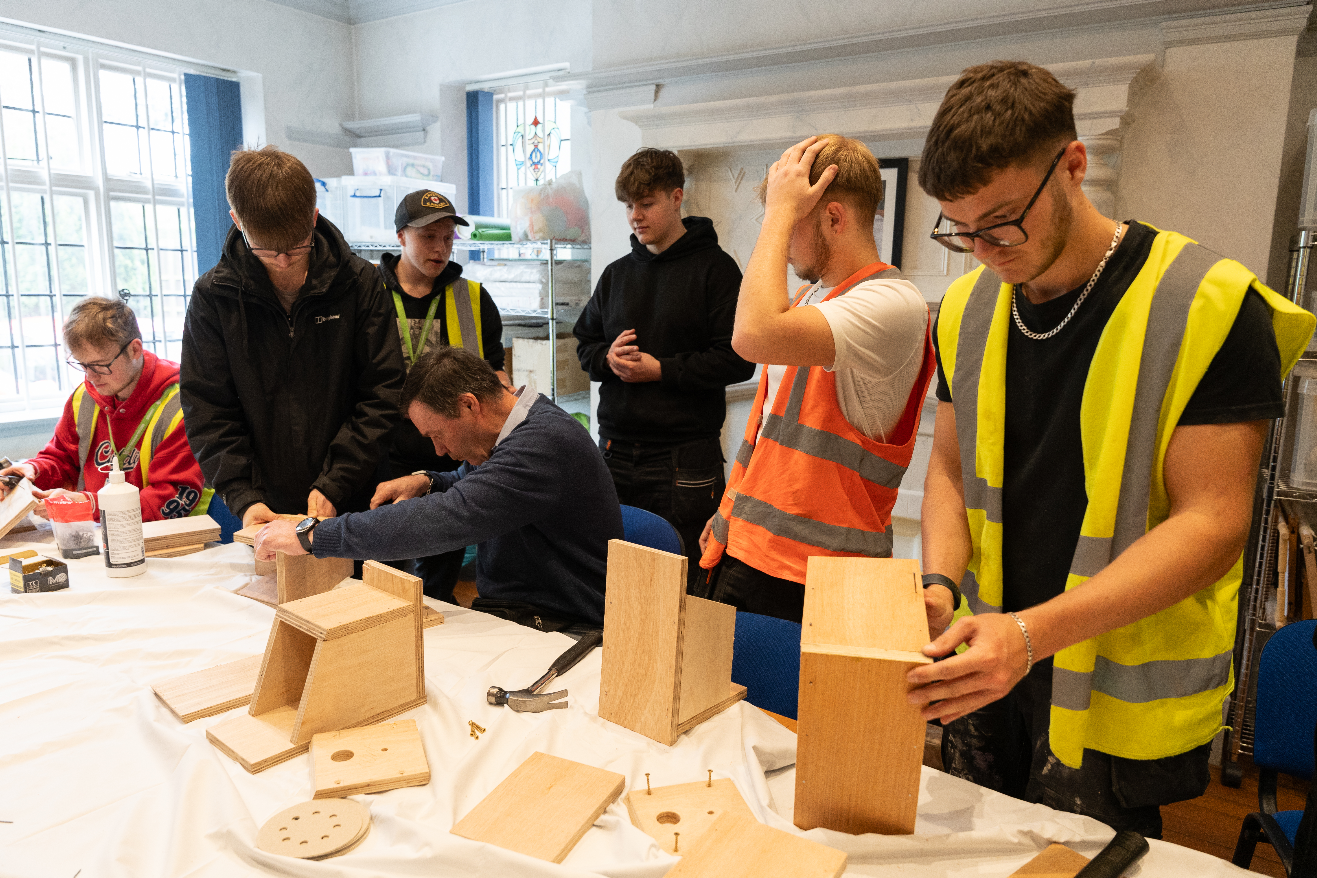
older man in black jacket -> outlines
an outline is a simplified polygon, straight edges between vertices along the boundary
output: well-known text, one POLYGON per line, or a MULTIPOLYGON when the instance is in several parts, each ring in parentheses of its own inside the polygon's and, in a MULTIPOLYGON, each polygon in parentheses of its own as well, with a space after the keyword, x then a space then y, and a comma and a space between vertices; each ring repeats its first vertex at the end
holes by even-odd
POLYGON ((207 479, 245 526, 273 519, 281 513, 333 516, 342 511, 367 509, 376 484, 388 434, 399 418, 397 403, 405 374, 389 301, 375 266, 351 253, 337 227, 316 213, 314 182, 301 161, 273 147, 235 152, 225 183, 234 221, 219 264, 196 281, 188 309, 181 360, 181 391, 187 437, 207 479))

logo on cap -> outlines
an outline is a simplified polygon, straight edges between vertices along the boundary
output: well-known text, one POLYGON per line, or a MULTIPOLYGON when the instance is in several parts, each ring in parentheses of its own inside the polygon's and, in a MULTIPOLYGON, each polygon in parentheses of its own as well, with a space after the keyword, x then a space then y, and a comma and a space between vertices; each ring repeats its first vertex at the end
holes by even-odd
POLYGON ((443 210, 452 210, 452 205, 446 198, 438 193, 431 191, 426 191, 421 199, 421 208, 433 208, 443 210))

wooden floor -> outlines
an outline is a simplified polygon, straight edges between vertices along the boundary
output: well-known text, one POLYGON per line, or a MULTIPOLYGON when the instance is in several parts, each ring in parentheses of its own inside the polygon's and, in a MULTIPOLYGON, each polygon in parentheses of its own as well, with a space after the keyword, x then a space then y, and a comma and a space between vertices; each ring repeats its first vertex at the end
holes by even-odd
MULTIPOLYGON (((1165 840, 1230 861, 1244 816, 1258 809, 1257 772, 1250 766, 1245 769, 1242 785, 1238 790, 1220 784, 1218 768, 1212 767, 1212 783, 1202 797, 1162 808, 1165 840)), ((1273 848, 1261 842, 1257 847, 1251 868, 1253 872, 1284 878, 1283 870, 1273 848)), ((1280 810, 1303 809, 1307 790, 1298 782, 1282 777, 1278 794, 1280 810)), ((475 595, 474 581, 458 582, 455 592, 457 603, 468 608, 475 595)), ((935 746, 926 752, 926 763, 940 768, 940 760, 935 746)), ((782 717, 774 717, 794 731, 796 722, 782 717)))

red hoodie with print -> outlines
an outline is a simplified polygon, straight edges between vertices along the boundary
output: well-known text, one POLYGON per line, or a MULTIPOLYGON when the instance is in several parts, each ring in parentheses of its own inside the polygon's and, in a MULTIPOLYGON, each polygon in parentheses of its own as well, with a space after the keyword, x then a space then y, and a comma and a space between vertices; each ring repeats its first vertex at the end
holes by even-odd
MULTIPOLYGON (((89 382, 84 381, 83 390, 96 404, 99 410, 88 458, 83 465, 84 489, 94 494, 105 485, 111 466, 111 428, 116 448, 128 442, 151 407, 179 377, 179 364, 159 358, 145 350, 142 373, 131 396, 124 402, 101 396, 89 382)), ((202 495, 203 475, 190 449, 180 418, 179 423, 166 436, 151 458, 149 468, 150 485, 144 488, 139 464, 140 446, 148 440, 145 432, 134 449, 125 454, 123 467, 127 481, 141 489, 140 502, 144 521, 186 517, 195 508, 202 495)), ((59 488, 77 490, 79 444, 71 394, 66 403, 52 440, 38 455, 26 461, 36 469, 35 487, 44 490, 59 488)))

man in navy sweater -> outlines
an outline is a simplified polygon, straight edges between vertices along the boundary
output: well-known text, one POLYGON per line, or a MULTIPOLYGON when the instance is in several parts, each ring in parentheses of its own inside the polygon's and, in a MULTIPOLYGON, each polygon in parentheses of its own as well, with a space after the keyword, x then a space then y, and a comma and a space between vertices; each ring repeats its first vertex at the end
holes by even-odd
POLYGON ((553 631, 575 625, 602 627, 608 540, 624 536, 619 504, 610 474, 588 433, 573 419, 538 393, 507 391, 489 364, 464 349, 445 346, 426 353, 411 366, 399 407, 425 437, 432 441, 438 454, 466 461, 457 471, 414 474, 380 484, 367 511, 319 520, 270 522, 256 538, 257 558, 272 560, 277 552, 386 561, 433 555, 467 545, 478 544, 476 609, 542 630, 553 631))

